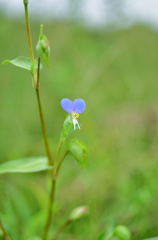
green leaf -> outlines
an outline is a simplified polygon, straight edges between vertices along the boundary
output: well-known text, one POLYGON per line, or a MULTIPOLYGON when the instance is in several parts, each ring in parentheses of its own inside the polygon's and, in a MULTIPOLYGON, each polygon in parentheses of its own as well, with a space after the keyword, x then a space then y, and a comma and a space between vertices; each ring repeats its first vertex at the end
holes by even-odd
POLYGON ((114 236, 116 236, 121 240, 130 240, 131 238, 131 234, 129 230, 126 226, 121 225, 117 226, 114 230, 114 236))
POLYGON ((48 161, 47 157, 31 157, 29 158, 25 158, 11 161, 7 162, 6 162, 0 165, 0 174, 2 174, 12 172, 20 172, 22 173, 33 172, 44 171, 42 170, 52 169, 52 167, 48 165, 48 161))
MULTIPOLYGON (((10 60, 6 60, 1 64, 11 64, 17 67, 28 70, 29 71, 31 71, 31 67, 32 63, 31 64, 31 59, 26 57, 21 56, 19 57, 15 58, 17 59, 10 60)), ((38 68, 38 63, 36 60, 36 68, 38 68)), ((40 66, 40 69, 42 69, 42 63, 40 66)))
POLYGON ((49 43, 46 36, 42 35, 40 35, 39 40, 36 46, 36 51, 38 55, 38 57, 40 57, 47 65, 48 67, 49 65, 50 49, 49 43))
POLYGON ((87 163, 88 157, 88 150, 86 146, 82 141, 76 139, 72 139, 74 140, 71 140, 69 145, 69 149, 72 154, 82 167, 84 170, 85 168, 87 163))

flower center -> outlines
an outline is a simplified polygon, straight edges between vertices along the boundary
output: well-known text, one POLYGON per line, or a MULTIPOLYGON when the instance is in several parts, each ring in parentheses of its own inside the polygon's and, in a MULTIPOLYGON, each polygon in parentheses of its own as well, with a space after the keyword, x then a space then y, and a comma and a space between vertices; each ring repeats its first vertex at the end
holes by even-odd
POLYGON ((79 113, 72 112, 72 117, 75 118, 79 118, 79 113))

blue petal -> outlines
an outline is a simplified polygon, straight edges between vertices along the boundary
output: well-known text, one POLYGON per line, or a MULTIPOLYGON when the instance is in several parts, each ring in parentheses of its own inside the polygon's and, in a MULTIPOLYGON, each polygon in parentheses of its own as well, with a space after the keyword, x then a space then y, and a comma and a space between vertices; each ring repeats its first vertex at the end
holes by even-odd
POLYGON ((82 113, 86 108, 86 104, 84 100, 80 98, 79 99, 75 99, 73 105, 73 111, 76 113, 82 113))
POLYGON ((62 108, 70 114, 73 112, 73 102, 67 98, 63 98, 65 99, 62 99, 61 104, 62 108))

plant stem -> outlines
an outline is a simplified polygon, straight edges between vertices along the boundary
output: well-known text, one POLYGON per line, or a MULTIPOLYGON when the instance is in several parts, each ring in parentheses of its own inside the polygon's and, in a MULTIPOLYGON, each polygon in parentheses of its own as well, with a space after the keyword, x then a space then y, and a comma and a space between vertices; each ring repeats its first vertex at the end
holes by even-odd
MULTIPOLYGON (((53 214, 53 208, 55 196, 55 189, 56 183, 56 179, 58 175, 59 170, 62 164, 62 163, 64 160, 69 151, 68 149, 63 156, 56 171, 55 166, 56 165, 54 165, 53 174, 54 172, 53 177, 51 189, 50 195, 48 208, 46 222, 44 230, 44 232, 42 240, 46 240, 48 235, 48 233, 50 226, 53 214)), ((63 141, 62 142, 61 138, 59 143, 57 152, 54 164, 56 164, 57 166, 57 163, 59 156, 63 141)))
MULTIPOLYGON (((40 64, 40 57, 38 60, 38 65, 37 82, 36 93, 38 104, 39 109, 40 117, 42 128, 43 134, 45 145, 46 150, 48 159, 49 165, 53 166, 52 158, 51 155, 49 147, 47 135, 46 130, 44 118, 42 108, 40 97, 39 88, 39 80, 40 64)), ((28 2, 24 2, 25 10, 26 24, 28 39, 30 53, 31 61, 32 62, 34 61, 34 57, 32 45, 31 34, 29 22, 28 9, 28 2)), ((34 82, 36 82, 36 79, 34 79, 34 82)))
POLYGON ((48 235, 48 233, 50 226, 52 218, 53 212, 53 207, 54 203, 55 193, 56 179, 53 178, 52 183, 51 190, 50 194, 49 203, 48 209, 46 222, 44 230, 44 232, 42 240, 46 240, 48 235))
POLYGON ((24 1, 25 12, 26 24, 28 39, 29 44, 29 48, 31 60, 32 63, 34 61, 34 57, 32 44, 31 35, 30 26, 29 22, 28 9, 28 2, 25 3, 24 1))
POLYGON ((59 143, 58 147, 57 152, 54 163, 54 170, 56 170, 57 165, 59 156, 63 142, 62 137, 59 142, 59 143))
POLYGON ((5 240, 10 240, 10 238, 5 229, 1 220, 0 221, 0 227, 3 233, 4 237, 5 240))
POLYGON ((63 156, 57 168, 56 173, 56 177, 57 177, 61 166, 65 158, 69 152, 69 149, 68 149, 63 156))
POLYGON ((59 229, 55 234, 53 238, 53 240, 57 240, 60 234, 73 222, 71 220, 67 220, 59 229))
POLYGON ((38 58, 38 64, 37 77, 37 84, 36 88, 39 88, 40 86, 40 81, 39 83, 40 79, 40 58, 38 58))
POLYGON ((42 109, 40 97, 39 88, 36 88, 36 93, 37 99, 39 110, 41 122, 42 129, 45 145, 45 146, 48 158, 49 164, 50 166, 54 166, 53 165, 52 159, 50 151, 49 146, 47 135, 45 124, 44 117, 42 109))

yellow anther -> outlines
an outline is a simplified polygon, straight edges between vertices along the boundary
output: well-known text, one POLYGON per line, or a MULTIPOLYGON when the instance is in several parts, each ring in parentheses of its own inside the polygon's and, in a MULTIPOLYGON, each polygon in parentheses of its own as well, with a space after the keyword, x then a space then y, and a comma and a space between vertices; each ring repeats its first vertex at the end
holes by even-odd
POLYGON ((79 118, 79 113, 72 112, 72 117, 77 118, 79 118))
POLYGON ((76 113, 76 117, 74 118, 79 118, 79 113, 76 113))

